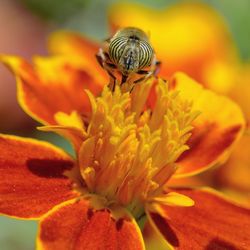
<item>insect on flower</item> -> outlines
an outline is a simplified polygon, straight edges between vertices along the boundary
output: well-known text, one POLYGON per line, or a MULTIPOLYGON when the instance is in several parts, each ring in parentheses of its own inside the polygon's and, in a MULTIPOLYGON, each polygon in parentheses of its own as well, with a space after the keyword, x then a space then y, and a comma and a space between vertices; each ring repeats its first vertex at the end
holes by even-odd
MULTIPOLYGON (((3 55, 0 59, 13 71, 17 79, 18 98, 24 110, 44 125, 38 130, 55 132, 70 140, 74 149, 75 157, 46 142, 9 135, 0 134, 0 214, 19 218, 40 219, 37 241, 37 250, 69 249, 74 250, 145 250, 149 247, 157 234, 165 249, 233 249, 246 250, 250 243, 250 211, 224 199, 213 190, 184 188, 171 185, 174 179, 196 174, 218 164, 227 157, 233 145, 244 131, 245 121, 240 108, 231 100, 206 89, 183 73, 175 73, 167 84, 164 80, 152 77, 135 86, 132 93, 122 91, 122 87, 129 86, 128 79, 120 86, 109 89, 106 85, 101 92, 92 93, 87 87, 95 85, 102 86, 107 82, 98 80, 101 75, 92 64, 94 53, 80 53, 72 48, 89 52, 92 47, 85 46, 83 38, 70 35, 72 46, 63 34, 52 38, 65 49, 72 47, 70 54, 47 58, 35 58, 32 65, 20 57, 3 55), (73 51, 84 61, 79 62, 73 51), (85 113, 87 120, 81 119, 85 113), (240 227, 235 227, 240 221, 240 227)), ((136 70, 127 72, 127 79, 140 70, 140 60, 136 70)), ((116 64, 117 70, 126 76, 120 64, 116 64)))
POLYGON ((127 82, 125 89, 132 90, 134 84, 138 83, 146 79, 152 75, 156 75, 158 71, 160 62, 156 60, 155 52, 150 43, 148 35, 145 32, 138 28, 131 27, 127 27, 117 31, 114 36, 106 40, 96 56, 98 61, 103 68, 107 71, 110 77, 110 81, 109 86, 113 91, 117 82, 120 86, 127 82))

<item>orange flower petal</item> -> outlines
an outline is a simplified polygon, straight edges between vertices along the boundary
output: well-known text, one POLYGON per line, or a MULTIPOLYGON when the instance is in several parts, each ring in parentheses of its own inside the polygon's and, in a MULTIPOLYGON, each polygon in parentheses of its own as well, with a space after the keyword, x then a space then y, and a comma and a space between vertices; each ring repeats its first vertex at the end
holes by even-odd
POLYGON ((64 201, 77 196, 77 194, 72 191, 71 181, 63 175, 63 172, 72 168, 74 163, 68 155, 62 151, 48 143, 38 141, 31 139, 21 138, 14 136, 0 135, 0 191, 1 195, 0 200, 0 213, 12 216, 24 218, 35 218, 39 217, 56 205, 64 201))
POLYGON ((108 78, 107 74, 101 67, 98 63, 95 56, 99 50, 100 46, 98 42, 91 40, 85 37, 79 35, 79 33, 70 32, 64 31, 59 31, 51 34, 49 38, 48 44, 49 50, 52 54, 59 55, 76 56, 80 60, 89 64, 87 65, 95 71, 98 71, 98 75, 103 78, 102 79, 101 83, 104 84, 108 82, 108 78))
POLYGON ((250 244, 250 210, 237 206, 225 200, 214 192, 206 190, 177 190, 181 193, 188 196, 195 201, 195 206, 186 208, 162 206, 166 214, 165 219, 159 215, 155 214, 151 214, 151 219, 168 242, 179 250, 196 249, 237 249, 246 250, 250 244))
POLYGON ((95 95, 101 91, 100 78, 93 70, 86 65, 82 65, 76 58, 67 58, 58 56, 47 58, 34 58, 34 66, 31 65, 24 60, 17 57, 4 56, 0 59, 13 71, 17 78, 18 98, 21 105, 26 112, 34 118, 43 123, 48 124, 57 124, 54 118, 54 114, 60 111, 69 114, 75 110, 84 115, 88 114, 90 111, 90 107, 89 100, 83 88, 89 88, 95 95))
POLYGON ((141 234, 136 224, 126 219, 120 219, 116 221, 112 218, 110 212, 107 210, 103 210, 95 211, 89 207, 89 204, 83 200, 79 200, 68 202, 50 212, 41 222, 37 244, 39 249, 49 250, 60 249, 71 249, 78 250, 76 249, 93 250, 102 249, 137 250, 144 249, 144 245, 141 234))
POLYGON ((175 71, 183 71, 195 79, 199 82, 208 86, 212 86, 220 91, 229 88, 233 81, 234 74, 234 70, 233 66, 237 65, 238 57, 228 29, 222 17, 209 5, 203 3, 191 2, 193 3, 188 2, 175 4, 162 9, 153 9, 140 4, 123 2, 114 4, 110 10, 109 14, 109 18, 112 29, 115 30, 121 27, 131 26, 140 27, 150 34, 150 38, 158 59, 162 62, 160 74, 165 77, 170 77, 175 71))
POLYGON ((85 129, 83 118, 81 115, 74 111, 70 114, 66 114, 62 112, 60 112, 56 113, 54 117, 58 125, 55 125, 38 127, 39 130, 56 132, 69 140, 72 144, 74 148, 76 153, 77 153, 82 143, 86 138, 87 135, 85 129))
POLYGON ((180 166, 175 177, 180 177, 195 174, 204 170, 218 163, 221 163, 225 161, 235 141, 239 139, 242 134, 245 123, 242 113, 238 105, 226 97, 218 95, 210 91, 205 89, 200 85, 189 77, 182 73, 176 73, 170 82, 171 86, 179 91, 182 98, 193 102, 193 109, 202 113, 195 120, 193 124, 194 128, 192 132, 192 135, 188 142, 190 149, 183 153, 177 162, 180 166))

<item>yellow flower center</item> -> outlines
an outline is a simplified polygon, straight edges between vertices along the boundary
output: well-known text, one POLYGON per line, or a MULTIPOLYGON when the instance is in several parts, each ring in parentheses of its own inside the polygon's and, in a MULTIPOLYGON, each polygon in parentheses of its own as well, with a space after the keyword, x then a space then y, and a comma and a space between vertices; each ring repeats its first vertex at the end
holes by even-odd
POLYGON ((147 99, 153 83, 153 78, 144 83, 136 85, 132 93, 122 93, 120 87, 116 87, 115 91, 111 92, 106 86, 103 91, 100 97, 96 98, 87 90, 91 102, 92 110, 92 114, 87 127, 84 132, 86 138, 82 144, 78 154, 78 158, 81 174, 89 192, 104 197, 111 204, 118 204, 127 207, 133 214, 137 214, 143 207, 146 202, 157 196, 161 195, 165 184, 176 170, 175 161, 188 147, 186 143, 191 134, 192 127, 191 123, 198 113, 191 112, 192 103, 181 99, 176 91, 169 90, 167 84, 163 80, 158 80, 156 87, 156 101, 153 109, 145 109, 147 99))

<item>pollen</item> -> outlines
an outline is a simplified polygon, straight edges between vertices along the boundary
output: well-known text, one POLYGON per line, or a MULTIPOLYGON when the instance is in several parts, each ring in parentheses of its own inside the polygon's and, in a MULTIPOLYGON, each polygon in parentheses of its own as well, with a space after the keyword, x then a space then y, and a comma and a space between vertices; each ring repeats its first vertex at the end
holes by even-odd
POLYGON ((198 114, 192 111, 192 103, 181 99, 177 92, 169 89, 168 84, 159 79, 155 87, 156 101, 153 108, 147 108, 147 101, 154 82, 151 78, 142 84, 136 85, 132 92, 122 93, 120 87, 116 87, 113 93, 106 87, 103 91, 101 96, 96 98, 88 91, 86 90, 90 100, 92 109, 92 114, 86 127, 86 138, 82 144, 78 154, 78 158, 81 174, 89 192, 104 197, 110 204, 114 203, 127 207, 131 210, 140 209, 148 201, 162 194, 165 185, 169 178, 173 175, 176 170, 176 161, 181 154, 188 149, 187 141, 191 135, 192 126, 192 122, 198 114))

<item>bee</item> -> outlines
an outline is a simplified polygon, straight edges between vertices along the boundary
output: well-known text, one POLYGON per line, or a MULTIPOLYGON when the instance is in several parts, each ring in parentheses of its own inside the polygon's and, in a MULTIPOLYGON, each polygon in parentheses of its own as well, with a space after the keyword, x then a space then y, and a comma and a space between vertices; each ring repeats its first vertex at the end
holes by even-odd
POLYGON ((109 86, 112 91, 114 91, 116 84, 122 85, 127 84, 126 89, 130 91, 133 89, 134 85, 158 73, 160 62, 156 60, 155 52, 150 43, 149 38, 146 33, 142 30, 138 28, 132 27, 127 27, 117 31, 114 36, 106 40, 105 41, 99 51, 96 57, 100 65, 106 70, 110 77, 110 81, 109 86))

